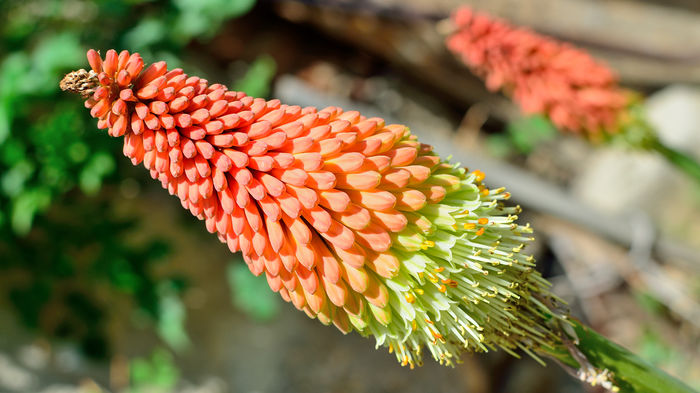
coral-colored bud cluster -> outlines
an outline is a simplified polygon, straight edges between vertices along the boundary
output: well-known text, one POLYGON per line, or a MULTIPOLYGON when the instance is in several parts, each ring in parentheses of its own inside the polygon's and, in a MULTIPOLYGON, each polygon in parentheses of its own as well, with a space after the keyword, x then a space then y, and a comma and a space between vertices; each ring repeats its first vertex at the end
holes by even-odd
POLYGON ((404 125, 386 125, 383 120, 329 107, 322 110, 285 105, 276 100, 256 99, 184 73, 181 69, 167 70, 165 62, 156 62, 145 69, 140 55, 109 50, 104 60, 93 49, 87 53, 92 71, 81 70, 68 74, 60 84, 63 89, 81 93, 100 127, 115 137, 123 137, 125 154, 135 164, 142 164, 157 179, 234 252, 241 251, 250 270, 257 275, 264 274, 271 288, 299 309, 326 324, 334 323, 342 332, 356 330, 394 351, 402 365, 420 364, 424 346, 441 363, 451 364, 461 350, 483 351, 496 346, 512 351, 545 345, 552 336, 539 303, 531 301, 533 293, 547 294, 546 283, 532 268, 533 259, 520 253, 532 229, 515 223, 519 209, 501 203, 510 196, 503 188, 488 190, 482 183, 484 174, 444 162, 426 145, 419 143, 404 125))
POLYGON ((540 113, 548 116, 557 127, 593 137, 602 132, 613 133, 617 131, 617 122, 627 103, 626 95, 618 85, 616 77, 610 69, 594 60, 589 54, 570 45, 536 33, 528 29, 513 27, 506 22, 482 13, 475 13, 470 7, 463 7, 454 12, 453 19, 457 29, 447 40, 447 47, 463 60, 473 72, 485 80, 487 87, 493 91, 501 89, 518 103, 524 112, 529 114, 540 113))
POLYGON ((321 314, 345 330, 349 329, 346 313, 359 314, 367 301, 382 310, 388 304, 387 288, 365 271, 370 266, 379 274, 389 275, 398 268, 399 260, 389 252, 392 232, 400 232, 407 224, 406 212, 415 211, 444 197, 446 189, 436 184, 423 184, 440 161, 428 146, 415 142, 403 125, 385 125, 381 118, 368 119, 355 112, 346 112, 332 107, 321 110, 283 105, 278 101, 250 97, 197 77, 188 77, 181 69, 167 70, 165 62, 156 62, 142 72, 143 62, 139 55, 109 50, 103 62, 96 51, 91 50, 87 57, 100 85, 86 103, 93 117, 99 118, 98 125, 114 137, 124 136, 124 153, 135 165, 141 163, 196 216, 205 220, 209 231, 217 233, 233 252, 241 251, 252 272, 257 275, 265 273, 271 288, 311 315, 321 314), (347 312, 328 313, 328 301, 347 312))

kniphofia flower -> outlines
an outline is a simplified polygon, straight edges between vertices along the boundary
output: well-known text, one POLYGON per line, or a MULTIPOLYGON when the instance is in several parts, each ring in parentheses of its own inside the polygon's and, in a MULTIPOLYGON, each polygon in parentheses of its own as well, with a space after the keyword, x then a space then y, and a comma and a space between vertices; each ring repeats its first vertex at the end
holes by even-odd
POLYGON ((477 13, 468 7, 462 7, 453 13, 452 19, 456 29, 447 39, 447 47, 461 59, 476 75, 484 79, 488 89, 495 91, 501 90, 514 99, 526 114, 545 114, 558 128, 598 138, 602 132, 613 133, 618 131, 619 119, 628 102, 627 94, 620 88, 615 74, 607 67, 597 62, 587 53, 570 45, 536 33, 526 28, 514 27, 506 22, 483 13, 477 13))
POLYGON ((552 314, 539 300, 550 297, 547 282, 533 269, 534 259, 521 253, 532 229, 516 223, 519 208, 504 205, 509 195, 503 188, 489 189, 483 184, 484 174, 478 170, 469 171, 439 158, 428 145, 418 142, 407 127, 333 107, 321 109, 286 105, 277 100, 253 98, 175 69, 168 70, 164 61, 146 67, 140 55, 109 50, 104 60, 92 49, 87 56, 92 70, 69 73, 60 85, 65 89, 82 93, 90 113, 110 136, 123 138, 123 152, 135 165, 142 164, 153 176, 233 252, 241 252, 253 275, 265 275, 271 289, 308 315, 347 333, 354 330, 365 336, 374 336, 378 346, 387 346, 403 365, 420 364, 423 347, 439 362, 451 365, 460 351, 484 351, 498 347, 510 352, 521 349, 531 353, 555 338, 545 320, 552 314))

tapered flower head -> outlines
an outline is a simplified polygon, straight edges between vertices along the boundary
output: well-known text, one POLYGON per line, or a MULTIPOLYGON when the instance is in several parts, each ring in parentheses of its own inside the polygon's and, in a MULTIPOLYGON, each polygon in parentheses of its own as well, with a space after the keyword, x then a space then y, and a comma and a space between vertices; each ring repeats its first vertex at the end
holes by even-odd
POLYGON ((407 127, 333 107, 318 110, 250 97, 175 69, 168 71, 163 61, 144 69, 140 55, 109 50, 104 61, 93 49, 87 53, 92 70, 70 73, 61 85, 87 97, 86 106, 110 136, 123 138, 125 155, 145 168, 234 252, 241 252, 253 275, 265 275, 272 290, 299 309, 326 324, 333 324, 344 333, 354 330, 377 339, 377 346, 387 346, 405 366, 419 364, 424 347, 441 363, 451 364, 460 350, 483 351, 493 348, 534 350, 554 338, 545 321, 550 311, 536 299, 548 296, 547 284, 533 268, 533 258, 520 254, 532 230, 515 222, 520 208, 503 205, 509 194, 502 189, 488 189, 482 182, 484 174, 477 170, 471 172, 440 159, 429 146, 419 143, 407 127))
POLYGON ((570 45, 536 33, 528 29, 511 26, 506 22, 481 13, 475 13, 470 7, 462 7, 452 15, 456 30, 447 40, 447 47, 459 57, 475 74, 484 79, 487 87, 493 91, 502 90, 516 101, 525 113, 532 114, 537 113, 547 115, 558 128, 597 138, 601 132, 613 133, 617 131, 619 118, 628 102, 626 95, 617 83, 617 78, 610 69, 594 60, 589 54, 570 45))

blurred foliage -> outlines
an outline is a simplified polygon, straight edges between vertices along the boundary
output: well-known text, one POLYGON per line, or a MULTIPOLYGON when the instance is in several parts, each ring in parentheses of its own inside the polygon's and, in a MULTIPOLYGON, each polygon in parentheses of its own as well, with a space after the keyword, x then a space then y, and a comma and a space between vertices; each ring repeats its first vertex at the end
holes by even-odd
POLYGON ((262 276, 257 277, 252 274, 244 262, 240 258, 230 263, 227 270, 227 277, 231 291, 233 304, 240 310, 244 312, 250 317, 259 321, 267 321, 273 319, 279 313, 280 305, 279 298, 274 292, 270 291, 266 279, 262 276))
POLYGON ((518 119, 508 124, 504 134, 499 134, 491 135, 487 141, 488 147, 493 156, 504 157, 514 154, 529 154, 540 144, 553 139, 558 135, 556 129, 553 125, 546 117, 539 115, 534 115, 518 119))
MULTIPOLYGON (((52 336, 79 340, 88 354, 100 357, 109 351, 105 325, 114 309, 111 304, 117 295, 130 299, 137 311, 149 315, 162 339, 174 349, 185 348, 190 342, 184 329, 186 312, 180 298, 185 286, 185 279, 155 275, 151 266, 167 253, 167 245, 155 239, 142 239, 142 244, 132 244, 126 241, 138 225, 138 220, 109 216, 108 210, 110 193, 102 191, 105 184, 112 185, 126 173, 137 173, 137 181, 152 184, 145 171, 132 171, 129 161, 121 158, 121 144, 99 131, 78 98, 58 91, 58 82, 66 72, 86 66, 85 52, 88 48, 139 51, 147 62, 163 58, 178 67, 189 42, 210 39, 226 20, 245 14, 254 4, 255 0, 96 0, 0 0, 0 268, 4 281, 0 288, 0 296, 6 296, 26 325, 52 336)), ((251 67, 258 72, 245 81, 248 88, 265 91, 275 65, 264 58, 251 67)))
POLYGON ((175 364, 172 355, 164 349, 160 348, 153 351, 150 358, 137 358, 132 360, 129 365, 130 383, 130 388, 126 391, 130 393, 155 392, 171 392, 178 382, 180 375, 179 370, 175 364))
POLYGON ((152 267, 167 255, 169 246, 162 241, 147 239, 137 244, 128 240, 138 221, 132 219, 118 218, 109 212, 109 199, 68 196, 54 203, 46 215, 39 216, 28 236, 15 238, 13 243, 0 242, 0 295, 7 297, 16 310, 22 322, 29 327, 39 329, 51 336, 79 341, 87 355, 103 358, 109 351, 106 335, 106 325, 110 318, 109 311, 119 309, 114 299, 118 294, 130 295, 136 308, 156 321, 167 308, 168 298, 163 298, 158 291, 159 286, 169 285, 171 293, 180 293, 184 279, 176 276, 154 276, 152 267), (77 210, 74 203, 81 207, 77 210))
POLYGON ((268 55, 262 55, 255 60, 250 66, 242 78, 234 82, 233 89, 238 91, 242 91, 251 96, 258 97, 264 97, 268 95, 271 82, 275 74, 276 64, 273 58, 268 55))
POLYGON ((690 356, 669 340, 668 336, 664 337, 663 331, 658 323, 650 323, 649 321, 660 321, 667 320, 669 316, 670 310, 650 293, 643 291, 634 291, 633 294, 635 300, 648 316, 647 322, 640 325, 641 335, 638 339, 635 348, 640 357, 654 365, 663 369, 674 370, 674 372, 687 377, 683 379, 692 386, 699 386, 700 381, 696 380, 692 380, 692 351, 690 356))
POLYGON ((157 329, 160 337, 172 348, 179 351, 187 348, 191 344, 185 328, 186 310, 179 295, 185 287, 180 282, 172 281, 173 282, 162 283, 158 289, 159 298, 158 323, 157 329))

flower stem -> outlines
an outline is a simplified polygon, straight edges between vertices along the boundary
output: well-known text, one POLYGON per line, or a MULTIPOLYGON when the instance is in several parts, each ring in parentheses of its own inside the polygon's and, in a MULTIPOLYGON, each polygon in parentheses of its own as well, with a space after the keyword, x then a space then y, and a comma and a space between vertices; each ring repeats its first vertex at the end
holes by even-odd
POLYGON ((700 163, 689 155, 672 148, 664 144, 657 138, 655 138, 650 145, 650 148, 662 155, 671 163, 691 177, 700 183, 700 163))
POLYGON ((574 368, 577 377, 594 385, 599 384, 605 387, 605 381, 612 382, 614 387, 608 386, 608 390, 635 393, 698 393, 679 380, 650 364, 624 348, 614 343, 583 324, 578 320, 570 319, 576 338, 569 340, 564 332, 561 346, 549 349, 546 354, 555 359, 560 365, 566 369, 574 368))

